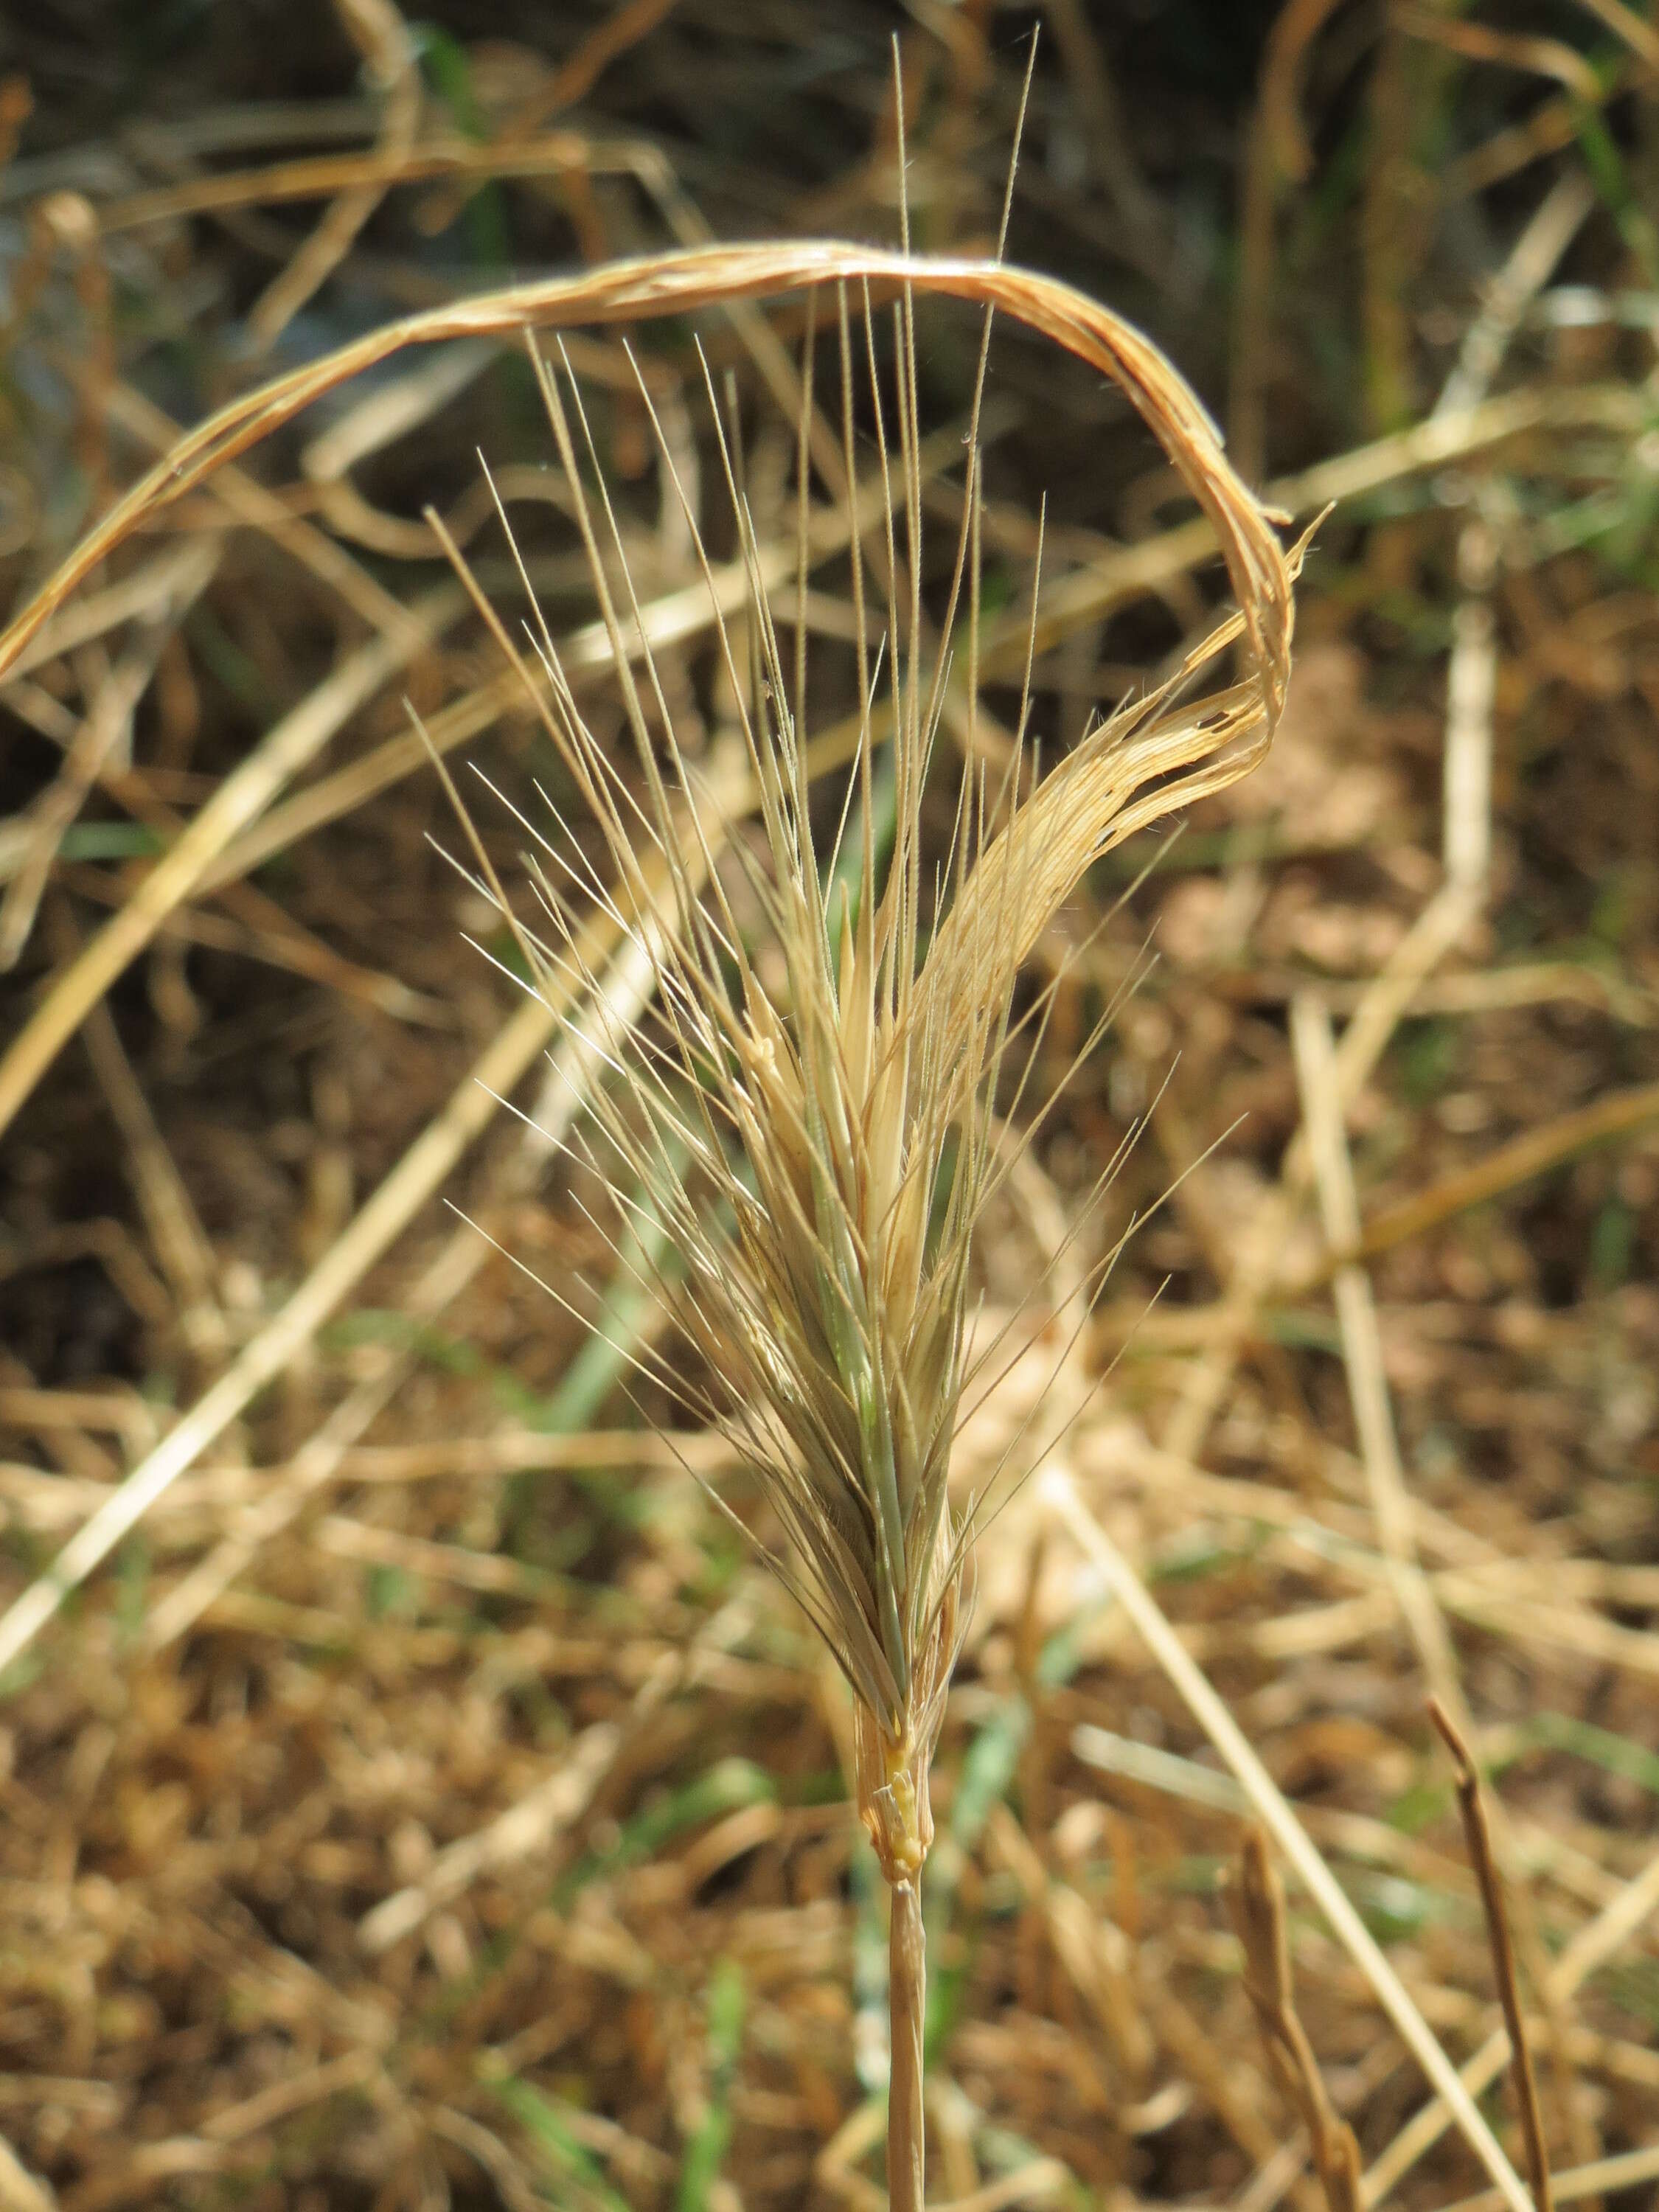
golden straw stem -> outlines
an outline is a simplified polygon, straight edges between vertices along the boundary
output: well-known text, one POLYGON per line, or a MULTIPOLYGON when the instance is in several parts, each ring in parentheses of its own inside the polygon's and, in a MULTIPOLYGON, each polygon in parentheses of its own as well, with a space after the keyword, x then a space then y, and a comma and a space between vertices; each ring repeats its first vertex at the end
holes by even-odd
POLYGON ((926 1957, 919 1874, 891 1886, 890 1936, 890 2068, 888 2122, 887 2172, 890 2212, 922 2212, 924 2201, 925 2124, 923 2097, 923 2040, 926 1985, 926 1957))

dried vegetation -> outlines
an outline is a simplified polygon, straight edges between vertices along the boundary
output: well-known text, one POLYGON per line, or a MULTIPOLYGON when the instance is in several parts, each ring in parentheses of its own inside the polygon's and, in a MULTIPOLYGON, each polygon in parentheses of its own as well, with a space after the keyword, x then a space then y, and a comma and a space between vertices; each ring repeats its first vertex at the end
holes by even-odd
POLYGON ((1278 2206, 1640 2201, 1659 2172, 1659 1550, 1655 1549, 1659 929, 1652 435, 1654 34, 1614 0, 1534 23, 1290 3, 1258 48, 1236 12, 1178 5, 1108 34, 1075 0, 1047 6, 1006 246, 998 240, 1031 15, 975 5, 906 21, 896 81, 881 10, 771 11, 742 31, 694 0, 630 0, 532 52, 462 23, 416 35, 388 0, 319 3, 319 78, 283 97, 283 27, 187 40, 133 97, 33 29, 0 95, 7 287, 0 526, 15 617, 0 642, 0 1416, 6 1550, 0 1887, 0 2202, 21 2205, 880 2205, 888 1930, 880 1791, 935 1735, 927 1883, 929 2197, 936 2203, 1278 2206), (896 1373, 897 1529, 833 1502, 874 1401, 836 1401, 858 1360, 896 1373), (956 1527, 984 1485, 1036 1468, 979 1545, 977 1602, 948 1699, 935 1695, 956 1527), (823 1305, 824 1158, 888 1320, 823 1305), (1281 544, 1240 477, 1298 526, 1335 501, 1301 585, 1295 682, 1281 544), (834 1571, 788 1596, 754 1561, 818 1515, 834 1571), (481 840, 456 872, 429 746, 455 769, 481 840), (1133 326, 1216 398, 1239 475, 1133 326), (782 1293, 804 1397, 760 1403, 782 1293), (812 1152, 833 1093, 847 1142, 812 1152))

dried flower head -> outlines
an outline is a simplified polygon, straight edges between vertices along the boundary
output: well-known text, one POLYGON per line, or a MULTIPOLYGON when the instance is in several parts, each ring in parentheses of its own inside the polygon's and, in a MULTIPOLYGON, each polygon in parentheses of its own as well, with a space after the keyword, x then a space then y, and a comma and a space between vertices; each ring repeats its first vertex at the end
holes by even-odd
POLYGON ((1017 1028, 1041 1029, 1051 992, 1013 1018, 1016 981, 1035 942, 1094 860, 1132 830, 1243 772, 1266 745, 1282 698, 1289 638, 1289 572, 1267 522, 1229 472, 1204 415, 1152 347, 1064 288, 1003 271, 1040 328, 1066 325, 1121 376, 1219 525, 1243 608, 1208 637, 1170 684, 1093 729, 1029 789, 1023 714, 1010 771, 993 791, 982 767, 961 775, 951 835, 930 860, 923 802, 950 686, 971 731, 981 676, 979 397, 964 453, 963 520, 943 614, 929 629, 921 587, 922 474, 911 288, 894 307, 892 384, 884 393, 867 293, 860 329, 837 286, 841 435, 825 440, 813 400, 809 340, 798 434, 795 634, 780 638, 738 460, 709 403, 748 588, 741 643, 659 425, 657 434, 709 593, 757 836, 725 869, 671 715, 579 394, 539 351, 535 362, 620 684, 634 757, 627 773, 585 722, 544 619, 532 611, 526 656, 489 615, 604 841, 606 868, 532 823, 542 921, 514 924, 538 975, 577 975, 604 1079, 594 1085, 585 1152, 614 1200, 613 1249, 669 1297, 709 1383, 649 1354, 647 1369, 703 1420, 721 1425, 787 1535, 775 1565, 844 1673, 855 1700, 860 1811, 890 1883, 913 1881, 932 1841, 927 1775, 967 1613, 969 1540, 985 1502, 952 1498, 951 1454, 969 1374, 970 1261, 975 1228, 1011 1159, 994 1136, 993 1094, 1017 1028), (839 828, 821 840, 805 732, 805 602, 820 533, 811 489, 815 471, 845 507, 860 705, 839 828), (653 986, 647 1021, 617 1019, 581 952, 580 915, 597 903, 635 949, 653 986), (1243 635, 1249 672, 1196 707, 1180 703, 1190 676, 1243 635), (876 423, 876 527, 860 507, 854 424, 858 385, 876 423), (868 647, 867 562, 885 600, 884 635, 868 647), (668 1259, 654 1266, 627 1229, 650 1222, 668 1259))

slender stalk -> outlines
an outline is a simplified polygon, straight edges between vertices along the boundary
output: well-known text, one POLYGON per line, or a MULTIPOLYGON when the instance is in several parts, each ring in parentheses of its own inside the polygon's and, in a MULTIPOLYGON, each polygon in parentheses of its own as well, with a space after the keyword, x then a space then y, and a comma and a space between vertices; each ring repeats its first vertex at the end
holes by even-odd
POLYGON ((1459 1808, 1486 1919, 1500 2002, 1510 2040, 1512 2075, 1528 2162, 1530 2187, 1536 2212, 1553 2212, 1553 2196, 1547 2139, 1516 1969, 1515 1952, 1476 1765, 1468 1747, 1438 1698, 1427 1700, 1431 1719, 1447 1745, 1455 1765, 1459 1808))
POLYGON ((891 1886, 890 1943, 890 2071, 889 2097, 887 2171, 890 2212, 922 2212, 924 2200, 925 2126, 923 2095, 923 2039, 926 1984, 926 1954, 919 1873, 891 1886))

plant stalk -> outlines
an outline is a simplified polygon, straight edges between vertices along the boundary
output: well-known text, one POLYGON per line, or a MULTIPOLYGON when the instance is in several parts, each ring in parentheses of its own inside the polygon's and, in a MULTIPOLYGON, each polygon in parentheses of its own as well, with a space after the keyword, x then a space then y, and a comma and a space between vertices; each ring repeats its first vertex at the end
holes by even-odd
POLYGON ((926 1987, 926 1954, 919 1872, 892 1885, 890 1939, 890 2067, 888 2120, 887 2172, 890 2212, 922 2212, 924 2200, 925 2124, 923 2094, 923 2039, 926 1987))

